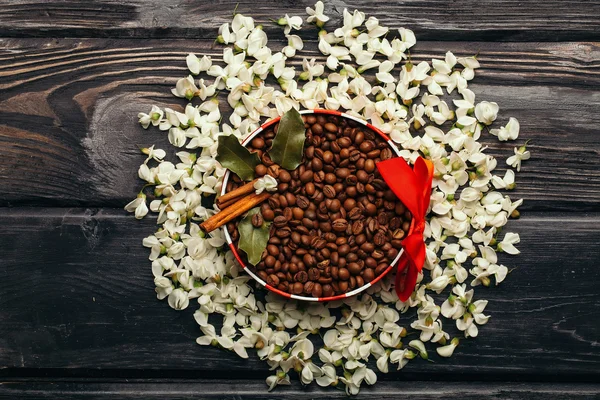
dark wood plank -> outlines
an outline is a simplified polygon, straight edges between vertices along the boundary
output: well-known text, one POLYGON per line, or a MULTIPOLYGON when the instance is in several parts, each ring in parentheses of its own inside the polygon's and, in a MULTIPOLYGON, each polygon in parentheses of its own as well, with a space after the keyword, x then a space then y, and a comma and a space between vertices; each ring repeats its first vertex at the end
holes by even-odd
MULTIPOLYGON (((0 247, 4 250, 0 262, 0 321, 0 376, 92 376, 108 378, 225 378, 242 373, 246 379, 267 377, 267 367, 253 357, 245 361, 224 351, 194 344, 199 330, 192 316, 195 306, 179 313, 155 299, 147 252, 140 242, 154 228, 151 220, 137 221, 118 210, 2 208, 0 212, 0 247)), ((433 363, 415 361, 401 372, 384 375, 380 379, 421 379, 428 376, 443 380, 506 380, 599 381, 600 351, 597 322, 600 317, 600 300, 597 295, 600 272, 596 265, 600 215, 527 213, 518 223, 510 223, 507 229, 521 233, 522 255, 517 258, 501 257, 501 262, 516 268, 499 288, 475 291, 490 301, 487 310, 493 316, 478 339, 463 341, 452 359, 433 363)))
MULTIPOLYGON (((112 40, 98 39, 80 40, 6 39, 0 42, 0 149, 0 184, 4 189, 0 197, 0 205, 122 206, 136 194, 140 186, 136 171, 143 159, 136 146, 157 143, 172 152, 172 147, 166 143, 166 135, 155 130, 146 132, 137 123, 137 112, 149 110, 151 104, 181 108, 184 103, 172 97, 169 90, 178 78, 186 74, 184 58, 187 52, 207 53, 219 60, 221 50, 203 42, 164 40, 112 40)), ((472 86, 479 98, 500 103, 503 122, 513 115, 520 120, 522 139, 533 139, 531 146, 533 156, 518 177, 518 187, 513 196, 525 198, 525 209, 596 209, 600 203, 600 145, 597 139, 597 127, 600 123, 598 91, 600 87, 600 48, 595 43, 502 43, 420 42, 413 54, 415 61, 442 56, 448 48, 460 55, 478 54, 483 67, 472 86)), ((504 158, 511 154, 514 143, 500 143, 487 134, 484 140, 490 147, 490 153, 503 156, 498 165, 505 167, 504 158)), ((308 43, 305 55, 316 56, 315 43, 308 43)))
MULTIPOLYGON (((59 397, 64 400, 81 399, 169 399, 173 400, 197 398, 206 399, 242 399, 265 400, 283 396, 287 399, 321 399, 324 395, 328 399, 348 399, 344 391, 322 389, 314 385, 302 387, 297 382, 288 387, 280 387, 268 394, 264 383, 251 380, 204 380, 200 381, 178 380, 166 382, 145 381, 141 380, 109 382, 56 380, 40 381, 19 380, 0 382, 0 399, 20 399, 27 400, 55 398, 59 397)), ((600 394, 600 386, 595 384, 511 383, 435 383, 424 381, 414 382, 379 382, 373 387, 364 387, 355 399, 384 400, 410 397, 415 400, 437 399, 458 400, 498 399, 529 400, 566 399, 564 400, 598 398, 600 394)))
MULTIPOLYGON (((38 37, 170 37, 175 38, 212 39, 219 25, 230 20, 236 5, 238 12, 252 16, 270 31, 277 31, 270 19, 281 17, 285 14, 305 16, 305 6, 313 6, 315 1, 311 0, 282 2, 273 0, 259 2, 231 0, 208 2, 168 0, 94 0, 83 3, 71 0, 48 2, 40 0, 2 0, 0 4, 0 36, 17 37, 29 36, 38 37)), ((397 1, 371 2, 363 0, 350 2, 335 0, 326 2, 326 12, 332 19, 332 26, 338 27, 344 8, 359 9, 367 14, 378 17, 384 24, 393 28, 404 26, 411 28, 424 39, 511 40, 527 41, 596 40, 600 37, 600 31, 597 17, 600 13, 600 1, 590 1, 575 3, 563 0, 530 0, 526 1, 496 0, 450 2, 442 0, 397 1)))

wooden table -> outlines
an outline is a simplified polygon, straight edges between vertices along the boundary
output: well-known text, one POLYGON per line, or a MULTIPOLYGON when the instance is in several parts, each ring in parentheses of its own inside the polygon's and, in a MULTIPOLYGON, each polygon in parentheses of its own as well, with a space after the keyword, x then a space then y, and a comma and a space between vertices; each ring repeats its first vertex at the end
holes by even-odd
MULTIPOLYGON (((165 134, 140 129, 136 115, 154 105, 182 107, 169 93, 176 79, 186 74, 184 56, 191 51, 219 58, 221 50, 212 46, 218 24, 228 21, 238 0, 206 1, 144 0, 65 1, 1 0, 0 11, 0 399, 62 398, 159 399, 168 398, 304 398, 345 397, 344 393, 295 384, 268 395, 264 382, 268 368, 254 358, 244 361, 229 353, 195 345, 199 330, 192 317, 194 307, 179 313, 155 299, 147 252, 140 241, 155 228, 151 218, 138 222, 121 209, 141 187, 135 172, 142 159, 136 145, 166 144, 165 134)), ((478 339, 464 341, 454 358, 435 363, 415 362, 402 371, 380 376, 381 382, 361 392, 360 398, 382 399, 395 397, 476 399, 489 398, 590 398, 600 395, 600 267, 600 213, 600 2, 482 0, 478 1, 431 0, 387 2, 327 1, 326 10, 338 22, 344 7, 358 8, 394 28, 405 26, 414 30, 419 41, 412 55, 417 60, 443 56, 447 49, 464 56, 478 53, 482 67, 472 85, 479 98, 500 103, 502 119, 515 115, 521 122, 521 139, 531 139, 532 159, 524 164, 514 196, 525 198, 521 220, 508 225, 522 236, 521 256, 510 261, 516 268, 501 287, 483 292, 492 318, 478 339)), ((268 21, 285 13, 301 16, 312 1, 239 1, 238 11, 255 17, 274 38, 280 30, 268 21)), ((491 154, 506 157, 514 145, 488 139, 491 154)), ((309 56, 318 56, 313 34, 304 32, 309 56)))

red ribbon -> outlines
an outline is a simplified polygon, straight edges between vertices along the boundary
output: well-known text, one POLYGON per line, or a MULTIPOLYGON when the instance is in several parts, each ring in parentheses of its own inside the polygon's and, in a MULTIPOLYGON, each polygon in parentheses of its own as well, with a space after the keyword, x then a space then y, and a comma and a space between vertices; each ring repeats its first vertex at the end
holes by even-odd
POLYGON ((413 220, 413 231, 402 242, 404 251, 398 263, 395 284, 395 289, 401 301, 406 301, 411 295, 414 290, 418 275, 424 264, 426 256, 426 250, 423 237, 425 225, 425 216, 429 207, 434 166, 431 162, 420 157, 416 161, 413 170, 402 157, 396 157, 376 164, 382 177, 393 192, 402 202, 411 213, 413 220))

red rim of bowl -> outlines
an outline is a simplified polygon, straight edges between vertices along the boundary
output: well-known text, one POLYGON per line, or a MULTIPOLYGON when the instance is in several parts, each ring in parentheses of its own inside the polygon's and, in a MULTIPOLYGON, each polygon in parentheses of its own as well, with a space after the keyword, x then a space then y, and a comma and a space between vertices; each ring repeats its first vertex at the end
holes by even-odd
MULTIPOLYGON (((350 297, 362 292, 378 282, 392 270, 404 252, 404 248, 400 250, 397 256, 383 272, 372 281, 360 287, 346 293, 329 297, 310 297, 291 294, 278 289, 269 285, 253 272, 242 260, 230 236, 227 228, 223 227, 225 238, 229 246, 235 257, 245 271, 254 279, 270 291, 287 298, 305 301, 322 302, 338 300, 350 297)), ((350 119, 359 123, 370 129, 381 136, 395 152, 396 156, 400 156, 399 150, 386 134, 374 126, 363 120, 339 111, 322 109, 300 111, 300 114, 328 114, 350 119)), ((249 135, 241 144, 245 146, 256 136, 272 125, 276 124, 280 120, 280 116, 263 124, 249 135)), ((226 188, 230 174, 229 169, 224 173, 221 195, 226 194, 226 188)), ((414 221, 412 219, 408 234, 412 233, 414 221)))

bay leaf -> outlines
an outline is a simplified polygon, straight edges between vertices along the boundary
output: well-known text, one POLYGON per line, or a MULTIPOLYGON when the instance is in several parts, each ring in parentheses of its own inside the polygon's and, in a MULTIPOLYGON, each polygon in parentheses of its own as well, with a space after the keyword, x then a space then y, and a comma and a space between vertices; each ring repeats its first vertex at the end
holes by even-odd
POLYGON ((272 161, 278 164, 282 167, 288 170, 295 170, 301 163, 304 151, 303 147, 306 137, 306 132, 302 118, 298 111, 293 108, 281 116, 277 133, 273 141, 272 146, 268 153, 272 161))
POLYGON ((260 159, 256 153, 252 153, 246 148, 240 144, 238 140, 233 134, 229 136, 218 136, 218 147, 216 160, 224 167, 229 169, 238 175, 242 180, 247 181, 254 179, 254 170, 257 165, 260 164, 260 159))
POLYGON ((268 242, 271 223, 265 221, 261 227, 257 228, 251 223, 252 216, 260 212, 260 207, 255 207, 249 211, 245 217, 241 220, 238 226, 239 238, 239 248, 246 253, 250 264, 255 265, 261 261, 262 253, 266 249, 268 242))

